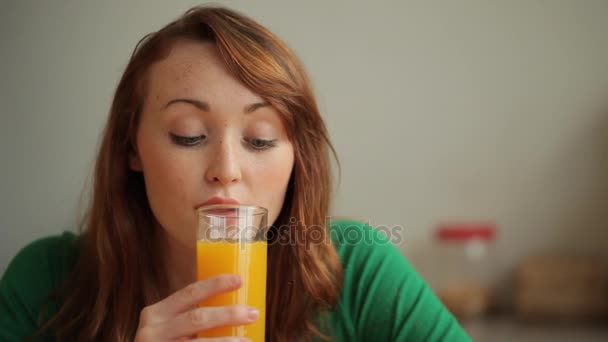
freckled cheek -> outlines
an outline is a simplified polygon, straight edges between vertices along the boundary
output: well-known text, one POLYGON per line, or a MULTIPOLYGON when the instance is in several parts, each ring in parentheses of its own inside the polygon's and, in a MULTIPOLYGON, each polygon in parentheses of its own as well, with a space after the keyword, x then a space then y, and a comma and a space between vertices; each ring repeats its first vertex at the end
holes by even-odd
POLYGON ((165 152, 158 151, 148 155, 148 159, 144 165, 144 171, 146 180, 150 193, 147 195, 157 197, 149 200, 159 203, 162 203, 163 207, 173 207, 189 208, 194 197, 190 192, 195 191, 199 185, 197 181, 197 174, 198 170, 194 162, 192 164, 192 158, 188 159, 181 156, 165 152))
POLYGON ((254 181, 257 183, 257 187, 261 187, 269 189, 278 189, 282 187, 287 180, 289 176, 291 168, 291 165, 287 164, 285 160, 279 157, 255 162, 253 168, 254 181))
POLYGON ((257 163, 251 178, 253 182, 252 187, 258 205, 262 205, 269 209, 269 219, 274 221, 283 204, 286 189, 292 169, 292 163, 289 163, 289 158, 286 157, 282 158, 278 158, 261 163, 257 163))

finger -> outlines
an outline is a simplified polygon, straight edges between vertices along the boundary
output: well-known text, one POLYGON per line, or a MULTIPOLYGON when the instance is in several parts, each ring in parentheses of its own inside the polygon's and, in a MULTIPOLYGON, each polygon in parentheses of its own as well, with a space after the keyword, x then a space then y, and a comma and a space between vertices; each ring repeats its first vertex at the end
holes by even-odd
POLYGON ((189 340, 187 341, 194 342, 251 342, 251 340, 243 337, 222 337, 218 338, 198 338, 189 340))
POLYGON ((235 274, 225 274, 208 278, 208 279, 193 283, 182 289, 177 291, 168 297, 144 309, 141 314, 140 321, 144 321, 147 324, 154 324, 163 322, 179 314, 187 311, 194 307, 204 300, 215 295, 240 288, 242 283, 240 276, 235 274))
POLYGON ((236 326, 250 324, 256 321, 259 316, 259 310, 253 307, 242 305, 210 307, 197 308, 181 314, 177 317, 171 320, 162 323, 159 327, 159 331, 165 331, 164 337, 170 339, 174 339, 195 334, 202 331, 217 327, 228 326, 236 326))
POLYGON ((251 340, 243 337, 222 337, 218 338, 198 338, 189 340, 187 341, 194 342, 251 342, 251 340))

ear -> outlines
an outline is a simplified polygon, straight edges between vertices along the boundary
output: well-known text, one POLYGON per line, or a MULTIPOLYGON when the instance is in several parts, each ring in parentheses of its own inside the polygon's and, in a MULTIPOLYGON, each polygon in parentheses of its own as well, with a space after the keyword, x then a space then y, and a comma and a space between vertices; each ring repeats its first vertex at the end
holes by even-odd
POLYGON ((129 154, 129 167, 132 171, 136 171, 141 172, 143 171, 141 160, 137 151, 133 149, 132 148, 129 154))

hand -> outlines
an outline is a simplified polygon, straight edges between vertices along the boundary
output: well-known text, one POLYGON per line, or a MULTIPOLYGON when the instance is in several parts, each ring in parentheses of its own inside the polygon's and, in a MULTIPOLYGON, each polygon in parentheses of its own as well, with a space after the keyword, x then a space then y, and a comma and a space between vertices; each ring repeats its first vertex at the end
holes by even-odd
POLYGON ((236 337, 214 338, 195 338, 198 332, 221 326, 249 324, 257 320, 259 313, 258 309, 244 305, 235 305, 216 307, 197 307, 198 303, 215 295, 235 290, 241 287, 242 283, 240 276, 236 275, 221 275, 191 284, 166 298, 152 305, 145 307, 140 313, 138 329, 135 338, 135 342, 162 341, 179 341, 192 340, 197 341, 234 342, 250 341, 243 338, 236 337))

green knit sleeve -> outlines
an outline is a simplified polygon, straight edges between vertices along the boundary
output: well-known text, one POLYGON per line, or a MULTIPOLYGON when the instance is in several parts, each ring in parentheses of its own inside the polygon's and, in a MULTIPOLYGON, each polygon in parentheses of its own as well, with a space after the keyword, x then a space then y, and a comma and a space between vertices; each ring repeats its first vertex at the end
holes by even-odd
POLYGON ((344 284, 339 311, 342 317, 350 317, 351 326, 343 336, 354 341, 414 341, 437 342, 442 341, 467 342, 472 341, 455 319, 437 298, 426 283, 402 254, 385 235, 370 226, 355 221, 339 221, 331 231, 344 267, 344 284))
MULTIPOLYGON (((56 304, 49 300, 49 296, 67 273, 72 262, 74 249, 72 245, 75 235, 67 232, 62 235, 44 238, 33 242, 26 246, 13 258, 0 281, 0 341, 24 341, 34 333, 56 308, 56 304)), ((43 337, 33 341, 51 341, 53 338, 43 337)))

